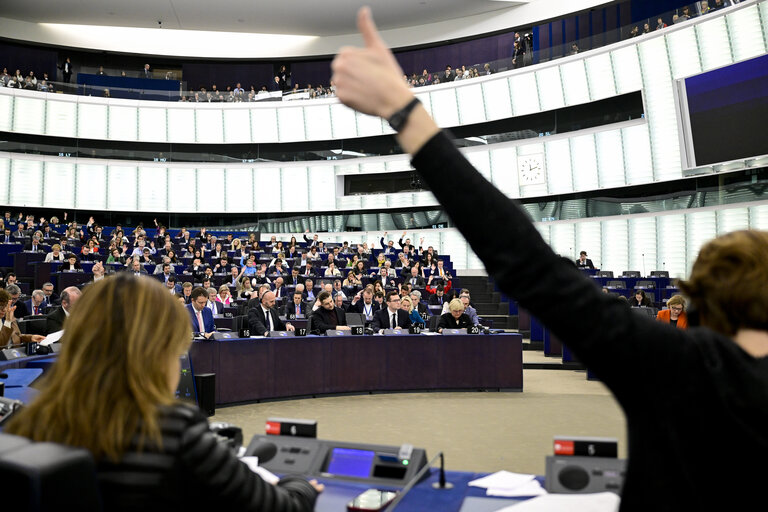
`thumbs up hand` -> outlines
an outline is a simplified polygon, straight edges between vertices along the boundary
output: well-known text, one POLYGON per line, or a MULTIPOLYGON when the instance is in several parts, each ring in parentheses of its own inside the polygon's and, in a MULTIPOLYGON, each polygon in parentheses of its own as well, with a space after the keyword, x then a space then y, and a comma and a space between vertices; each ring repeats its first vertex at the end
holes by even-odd
POLYGON ((364 48, 343 47, 332 63, 333 76, 332 80, 336 88, 337 95, 344 104, 363 113, 382 117, 387 119, 410 102, 414 96, 403 79, 403 72, 394 56, 382 39, 374 23, 368 6, 358 10, 357 23, 358 29, 364 39, 364 48))

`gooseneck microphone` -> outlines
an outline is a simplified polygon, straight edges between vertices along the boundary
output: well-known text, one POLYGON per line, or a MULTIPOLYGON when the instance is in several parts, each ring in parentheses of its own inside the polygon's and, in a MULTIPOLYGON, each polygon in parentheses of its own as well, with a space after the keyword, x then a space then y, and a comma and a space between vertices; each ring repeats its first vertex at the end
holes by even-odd
MULTIPOLYGON (((392 501, 387 510, 391 512, 395 509, 405 496, 424 476, 431 468, 431 467, 439 457, 441 460, 441 480, 445 483, 445 487, 434 487, 437 489, 449 489, 453 487, 453 485, 445 481, 442 460, 443 462, 443 453, 440 452, 428 462, 406 485, 398 494, 396 498, 392 501)), ((436 482, 433 486, 438 484, 436 482)))
POLYGON ((454 486, 451 482, 446 482, 444 464, 444 457, 443 452, 439 452, 440 461, 440 465, 439 478, 438 482, 434 482, 431 486, 435 489, 452 489, 454 486))

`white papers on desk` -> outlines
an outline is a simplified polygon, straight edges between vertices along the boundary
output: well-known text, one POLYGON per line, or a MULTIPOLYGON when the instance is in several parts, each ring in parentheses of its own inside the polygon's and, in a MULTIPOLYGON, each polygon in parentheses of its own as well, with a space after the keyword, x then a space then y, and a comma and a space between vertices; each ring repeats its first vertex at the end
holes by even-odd
POLYGON ((47 346, 51 344, 60 340, 64 333, 64 329, 50 334, 42 341, 38 344, 43 346, 47 346))
POLYGON ((252 456, 245 457, 241 457, 240 460, 248 466, 250 470, 260 476, 265 482, 275 485, 279 481, 278 477, 263 467, 258 465, 258 457, 252 456))
POLYGON ((469 482, 469 486, 485 488, 487 496, 512 497, 539 496, 547 493, 536 480, 534 475, 526 474, 519 474, 506 471, 500 471, 469 482))
POLYGON ((585 494, 549 494, 520 502, 508 507, 501 509, 496 512, 560 512, 564 511, 573 512, 615 512, 619 509, 620 499, 616 494, 608 492, 603 493, 585 494))

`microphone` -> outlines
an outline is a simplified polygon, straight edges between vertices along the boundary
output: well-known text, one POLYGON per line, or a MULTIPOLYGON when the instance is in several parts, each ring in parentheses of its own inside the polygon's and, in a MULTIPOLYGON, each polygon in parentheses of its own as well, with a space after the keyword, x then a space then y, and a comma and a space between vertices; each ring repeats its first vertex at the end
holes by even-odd
MULTIPOLYGON (((405 496, 422 478, 431 468, 432 464, 440 457, 442 461, 443 453, 440 452, 428 462, 406 485, 393 501, 389 504, 389 512, 392 512, 399 504, 405 496)), ((447 489, 450 487, 444 487, 447 489)))
POLYGON ((266 441, 262 441, 253 446, 249 446, 246 455, 249 456, 254 456, 258 457, 258 462, 260 466, 269 461, 277 454, 277 447, 274 443, 266 441))
POLYGON ((451 489, 455 486, 451 483, 446 481, 445 477, 444 462, 444 458, 443 451, 439 453, 440 460, 440 464, 439 481, 432 484, 433 489, 451 489))

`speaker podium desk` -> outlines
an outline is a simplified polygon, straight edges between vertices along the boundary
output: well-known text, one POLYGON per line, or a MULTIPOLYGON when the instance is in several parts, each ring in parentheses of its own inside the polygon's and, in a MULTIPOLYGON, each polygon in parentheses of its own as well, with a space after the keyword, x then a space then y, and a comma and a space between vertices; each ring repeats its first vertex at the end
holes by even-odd
POLYGON ((522 391, 522 337, 518 334, 493 335, 454 335, 357 336, 333 337, 315 336, 284 338, 252 338, 217 341, 194 341, 189 351, 195 373, 216 373, 216 405, 272 399, 356 392, 388 392, 422 390, 477 390, 522 391))

